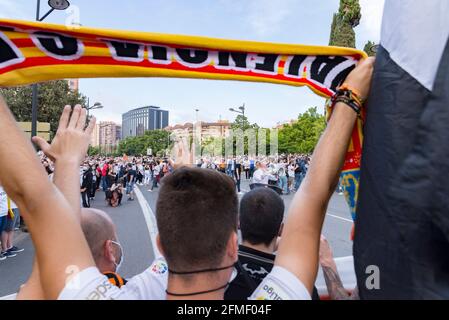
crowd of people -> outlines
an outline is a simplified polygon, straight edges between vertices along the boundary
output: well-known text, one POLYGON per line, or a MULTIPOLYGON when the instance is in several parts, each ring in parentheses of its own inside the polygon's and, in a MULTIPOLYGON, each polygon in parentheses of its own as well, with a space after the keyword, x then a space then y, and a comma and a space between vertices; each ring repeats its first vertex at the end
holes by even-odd
MULTIPOLYGON (((99 189, 105 193, 105 198, 110 206, 114 207, 121 206, 123 195, 130 201, 134 200, 134 185, 146 186, 150 192, 159 187, 161 179, 174 171, 173 160, 168 157, 142 156, 125 156, 119 157, 109 157, 95 156, 87 157, 80 168, 80 189, 83 208, 89 208, 99 189)), ((234 180, 238 194, 242 194, 241 183, 243 179, 249 180, 251 188, 261 185, 267 185, 281 194, 287 195, 298 190, 301 183, 305 176, 311 160, 310 155, 298 155, 294 154, 282 155, 274 157, 229 157, 226 161, 225 157, 209 157, 199 158, 194 165, 200 168, 209 169, 224 173, 234 180)), ((40 153, 41 161, 51 178, 53 171, 53 164, 44 154, 40 153)))
POLYGON ((245 179, 252 181, 252 184, 261 184, 268 185, 279 188, 279 193, 287 195, 299 189, 301 182, 305 176, 311 159, 310 155, 298 154, 282 154, 277 156, 231 157, 224 158, 214 157, 207 157, 199 159, 196 164, 198 167, 214 169, 226 174, 235 180, 237 191, 241 193, 240 183, 243 178, 243 173, 245 179))
MULTIPOLYGON (((17 299, 222 299, 226 297, 236 298, 277 300, 286 299, 310 299, 315 296, 314 285, 319 265, 330 259, 320 259, 320 236, 327 204, 335 189, 357 115, 352 105, 358 101, 336 101, 330 122, 315 149, 312 162, 302 156, 299 163, 294 159, 293 165, 306 168, 307 172, 300 180, 300 186, 291 203, 287 219, 283 218, 283 203, 279 193, 267 188, 258 188, 258 184, 269 185, 271 180, 284 187, 292 159, 279 159, 274 163, 265 159, 254 159, 252 182, 255 186, 239 200, 234 176, 237 160, 229 159, 224 174, 218 170, 205 170, 192 164, 187 144, 180 141, 175 145, 174 160, 152 159, 156 165, 151 169, 151 162, 140 159, 85 159, 95 121, 94 117, 87 123, 86 110, 78 106, 64 108, 56 136, 50 144, 36 136, 32 140, 42 150, 40 162, 36 157, 35 151, 19 129, 5 103, 0 100, 0 127, 8 133, 8 138, 0 141, 0 182, 8 196, 16 203, 31 233, 36 254, 31 275, 18 294, 17 299), (155 260, 148 269, 126 281, 118 273, 124 254, 112 220, 103 212, 89 208, 80 208, 94 198, 97 185, 106 193, 111 205, 120 203, 124 191, 130 201, 134 200, 133 189, 135 183, 148 183, 151 178, 153 172, 152 188, 158 185, 160 189, 156 205, 157 234, 156 243, 162 255, 155 260), (241 229, 242 241, 239 246, 238 229, 241 229), (84 167, 80 176, 79 167, 82 162, 84 167), (16 170, 17 166, 28 170, 16 170)), ((358 102, 368 95, 374 59, 366 59, 351 72, 345 81, 346 85, 359 95, 358 102)), ((327 277, 332 287, 343 290, 334 275, 327 277)), ((239 165, 245 171, 245 158, 239 165)), ((248 159, 248 175, 252 159, 248 159)), ((322 250, 329 257, 329 250, 322 250)))

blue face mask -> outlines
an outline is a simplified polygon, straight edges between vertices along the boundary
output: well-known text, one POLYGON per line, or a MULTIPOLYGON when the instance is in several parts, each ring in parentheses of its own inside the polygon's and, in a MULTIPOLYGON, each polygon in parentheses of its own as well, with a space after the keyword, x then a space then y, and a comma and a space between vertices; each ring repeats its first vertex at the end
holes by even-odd
POLYGON ((121 253, 119 262, 118 263, 114 261, 116 268, 115 272, 118 272, 123 263, 124 259, 124 252, 122 247, 121 244, 113 240, 111 240, 112 243, 116 245, 120 248, 120 253, 121 253))

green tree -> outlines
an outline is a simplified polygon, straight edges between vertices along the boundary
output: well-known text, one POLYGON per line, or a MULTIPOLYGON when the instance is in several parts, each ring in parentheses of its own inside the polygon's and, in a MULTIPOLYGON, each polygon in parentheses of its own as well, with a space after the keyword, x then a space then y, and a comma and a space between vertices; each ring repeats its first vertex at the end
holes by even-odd
POLYGON ((317 106, 309 109, 304 113, 299 115, 297 121, 292 124, 288 124, 279 129, 278 136, 279 142, 278 147, 280 153, 311 153, 314 149, 321 135, 325 128, 325 117, 317 112, 317 106))
POLYGON ((233 123, 231 125, 231 129, 235 130, 237 129, 241 129, 244 131, 252 127, 247 117, 243 115, 238 115, 235 119, 233 123))
MULTIPOLYGON (((63 80, 57 80, 39 84, 38 95, 38 122, 50 122, 50 127, 51 137, 53 137, 57 129, 60 116, 65 105, 75 105, 77 104, 86 105, 86 97, 76 91, 70 90, 67 81, 63 80)), ((21 86, 23 87, 4 88, 0 90, 17 121, 22 121, 27 122, 31 121, 32 111, 32 86, 21 86)))
POLYGON ((340 4, 338 12, 334 14, 333 19, 331 26, 330 38, 329 45, 335 46, 350 47, 355 48, 355 33, 353 29, 359 24, 361 17, 361 9, 358 0, 340 0, 340 4))
POLYGON ((94 146, 89 146, 88 151, 88 155, 91 156, 99 155, 100 153, 100 148, 99 146, 93 147, 94 146))
POLYGON ((117 151, 118 154, 136 155, 145 155, 148 148, 151 148, 153 154, 161 154, 171 147, 170 137, 170 133, 164 130, 151 130, 145 132, 143 136, 129 137, 121 141, 120 142, 117 151))
POLYGON ((363 50, 369 55, 367 56, 375 56, 376 54, 375 48, 376 44, 374 42, 370 41, 368 41, 365 45, 363 50))
POLYGON ((254 129, 255 131, 256 137, 257 135, 257 130, 260 128, 258 124, 255 123, 251 124, 246 116, 240 115, 238 115, 235 119, 233 123, 231 124, 231 128, 235 134, 231 137, 229 137, 225 139, 224 144, 230 143, 230 139, 233 139, 232 144, 233 144, 234 152, 236 152, 236 148, 237 136, 239 132, 238 130, 243 130, 240 132, 244 134, 243 138, 244 144, 244 153, 247 154, 248 152, 248 137, 246 134, 248 129, 254 129))
POLYGON ((169 132, 165 130, 152 130, 150 131, 146 131, 144 135, 145 139, 145 146, 146 146, 144 151, 143 154, 146 154, 146 149, 151 147, 153 154, 159 154, 170 148, 171 144, 170 139, 170 132, 169 132))
POLYGON ((207 137, 201 141, 201 153, 202 155, 211 156, 220 156, 224 154, 225 152, 225 147, 224 143, 225 141, 223 138, 219 137, 207 137))

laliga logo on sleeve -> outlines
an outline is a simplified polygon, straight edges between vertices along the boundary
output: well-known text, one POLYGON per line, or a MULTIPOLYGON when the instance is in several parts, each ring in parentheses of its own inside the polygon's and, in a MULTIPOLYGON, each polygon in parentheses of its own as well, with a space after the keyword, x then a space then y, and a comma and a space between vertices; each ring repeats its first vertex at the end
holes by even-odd
POLYGON ((154 262, 151 268, 151 271, 157 274, 161 275, 167 272, 168 268, 167 264, 163 261, 159 261, 161 260, 154 262))

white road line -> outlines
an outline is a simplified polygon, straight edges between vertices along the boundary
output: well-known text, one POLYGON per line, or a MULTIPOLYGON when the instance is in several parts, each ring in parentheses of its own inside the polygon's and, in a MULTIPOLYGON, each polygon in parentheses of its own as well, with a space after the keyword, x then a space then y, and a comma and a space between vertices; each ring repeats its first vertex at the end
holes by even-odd
POLYGON ((134 190, 138 201, 143 213, 144 218, 146 222, 149 234, 151 239, 154 257, 155 258, 162 256, 158 249, 156 243, 156 236, 158 232, 156 223, 155 216, 150 206, 147 201, 138 187, 135 187, 134 190))
POLYGON ((344 218, 336 215, 331 214, 327 214, 327 215, 335 218, 338 219, 351 223, 353 223, 353 221, 349 219, 344 218))

